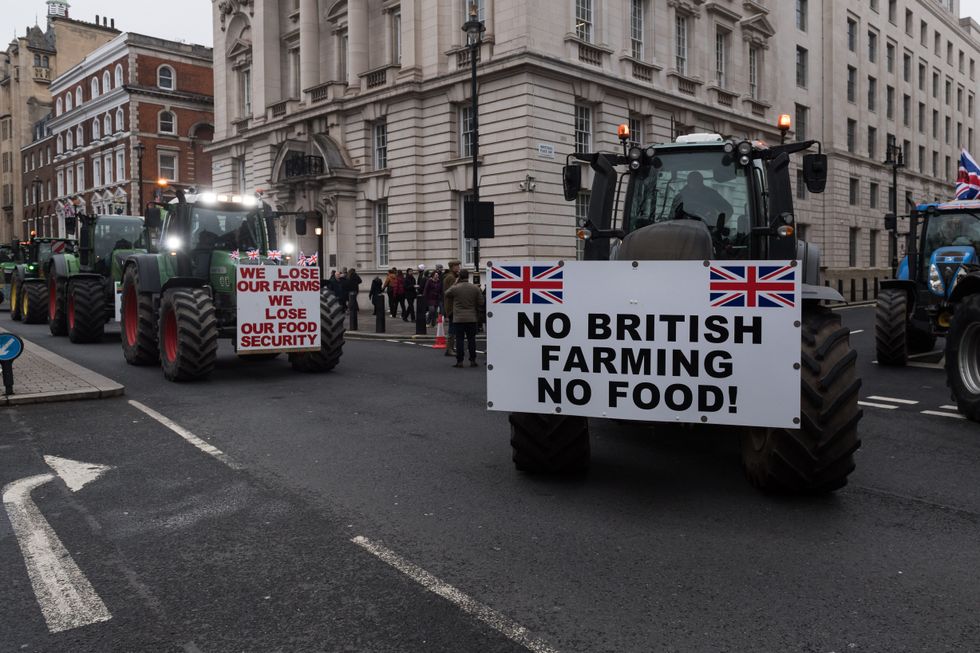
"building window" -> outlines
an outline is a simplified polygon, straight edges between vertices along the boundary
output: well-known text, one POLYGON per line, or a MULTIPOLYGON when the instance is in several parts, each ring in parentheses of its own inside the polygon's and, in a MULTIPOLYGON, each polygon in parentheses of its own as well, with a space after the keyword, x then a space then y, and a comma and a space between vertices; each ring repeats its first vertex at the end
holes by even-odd
POLYGON ((851 177, 849 180, 849 205, 857 205, 859 200, 859 182, 857 178, 851 177))
POLYGON ((801 200, 805 200, 807 196, 807 192, 804 174, 802 169, 798 169, 796 172, 796 197, 801 200))
POLYGON ((175 90, 175 77, 174 70, 170 66, 164 65, 159 68, 157 72, 157 84, 158 88, 166 90, 175 90))
POLYGON ((920 133, 926 134, 926 108, 924 102, 919 102, 918 107, 918 124, 920 133))
POLYGON ((645 0, 631 0, 630 30, 631 40, 631 54, 634 59, 642 60, 644 57, 644 33, 645 11, 645 0))
POLYGON ((158 153, 158 171, 160 178, 172 181, 177 181, 177 156, 175 153, 163 152, 158 153))
POLYGON ((968 117, 973 117, 974 109, 974 94, 969 92, 967 100, 967 113, 968 117))
POLYGON ((806 88, 807 86, 808 53, 806 49, 799 46, 796 47, 796 83, 798 87, 806 88))
POLYGON ((889 121, 894 119, 894 109, 895 95, 894 88, 890 86, 886 86, 886 117, 889 121))
POLYGON ((877 58, 877 41, 878 37, 876 32, 872 31, 869 31, 867 37, 868 35, 868 57, 870 62, 876 62, 877 58))
POLYGON ((581 153, 587 153, 592 151, 592 117, 591 108, 587 106, 575 104, 575 131, 574 135, 575 143, 575 151, 581 153))
POLYGON ((103 135, 108 136, 113 133, 112 126, 112 120, 110 115, 106 114, 103 119, 103 135))
POLYGON ((807 139, 808 123, 808 107, 796 103, 795 108, 795 120, 796 130, 795 137, 796 141, 803 141, 807 139))
POLYGON ((903 96, 903 125, 907 127, 911 127, 911 120, 910 116, 911 108, 911 97, 907 94, 903 96))
POLYGON ((176 132, 175 117, 173 113, 168 111, 162 111, 158 117, 158 131, 162 134, 175 134, 176 132))
POLYGON ((56 115, 60 115, 64 112, 62 98, 58 97, 56 101, 56 115))
POLYGON ((75 131, 75 141, 77 147, 83 147, 85 143, 84 136, 83 128, 80 124, 75 131))
POLYGON ((387 201, 383 201, 375 203, 376 256, 378 267, 386 267, 389 263, 388 209, 387 201))
POLYGON ((349 78, 350 76, 348 68, 349 42, 349 36, 347 31, 342 31, 339 37, 339 50, 337 59, 338 63, 338 74, 340 79, 349 84, 349 78))
POLYGON ((631 113, 628 119, 628 124, 630 136, 629 143, 630 147, 641 147, 644 142, 643 117, 636 114, 631 113))
POLYGON ((945 102, 948 106, 952 106, 952 81, 947 79, 945 83, 944 92, 945 102))
POLYGON ((472 107, 467 105, 459 106, 458 114, 459 130, 459 155, 462 157, 472 157, 473 134, 472 107))
POLYGON ((933 110, 932 115, 932 138, 939 138, 939 114, 937 110, 933 110))
POLYGON ((252 95, 251 72, 249 68, 245 68, 240 71, 239 76, 239 87, 241 118, 247 118, 251 116, 252 112, 252 95))
POLYGON ((115 87, 118 88, 122 86, 123 82, 123 69, 121 64, 116 64, 114 71, 115 83, 115 87))
POLYGON ((911 71, 912 59, 910 54, 906 53, 903 56, 903 82, 911 82, 911 71))
MULTIPOLYGON (((576 226, 583 226, 588 220, 588 212, 591 199, 591 193, 587 191, 583 191, 578 194, 575 201, 575 214, 576 226)), ((584 241, 580 239, 576 238, 576 259, 580 260, 584 259, 584 241)))
POLYGON ((932 150, 932 177, 938 177, 938 152, 932 150))
POLYGON ((716 82, 718 86, 723 88, 727 87, 728 51, 729 47, 728 45, 730 36, 728 32, 719 28, 716 32, 715 49, 715 72, 716 82))
POLYGON ((856 128, 857 124, 855 120, 851 119, 847 119, 846 140, 847 151, 852 153, 855 152, 856 144, 856 128))
POLYGON ((868 76, 868 111, 876 111, 877 82, 877 81, 874 77, 868 76))
POLYGON ((388 167, 387 148, 387 126, 385 120, 377 121, 373 126, 373 153, 374 169, 381 170, 388 167))
POLYGON ((876 158, 876 150, 877 128, 869 126, 867 129, 867 135, 868 157, 872 159, 876 158))
POLYGON ((115 175, 117 183, 122 181, 127 178, 125 167, 125 150, 117 150, 115 154, 116 171, 115 175))
POLYGON ((940 56, 941 52, 941 43, 942 39, 941 35, 939 31, 934 31, 934 52, 936 56, 940 56))
POLYGON ((963 92, 964 90, 962 86, 958 86, 957 91, 956 110, 961 113, 963 109, 963 92))
POLYGON ((117 108, 115 116, 115 131, 118 132, 124 131, 124 114, 122 108, 117 108))
POLYGON ((575 20, 576 36, 580 39, 589 43, 593 43, 593 5, 592 0, 576 0, 575 20))
POLYGON ((897 0, 888 0, 888 19, 890 23, 897 25, 897 0))
POLYGON ((244 192, 247 187, 246 160, 245 157, 237 157, 232 160, 233 164, 236 183, 235 191, 244 192))
POLYGON ((70 151, 74 149, 73 139, 73 135, 70 130, 65 133, 65 143, 66 151, 70 151))
MULTIPOLYGON (((849 228, 849 244, 848 265, 853 268, 858 266, 858 258, 857 251, 858 253, 859 228, 849 228)), ((856 180, 852 180, 856 183, 856 180)))
POLYGON ((485 21, 485 4, 484 0, 462 0, 463 6, 463 13, 466 18, 469 18, 471 9, 473 5, 477 5, 477 19, 480 21, 485 21))
POLYGON ((932 97, 937 100, 939 96, 939 76, 938 72, 933 72, 932 81, 932 97))
POLYGON ((878 13, 878 0, 870 0, 870 6, 871 10, 877 13, 878 13))
POLYGON ((65 111, 71 111, 73 107, 73 96, 71 92, 68 92, 65 97, 65 111))
POLYGON ((687 43, 688 41, 688 17, 678 14, 675 18, 675 65, 677 72, 683 75, 687 75, 688 51, 687 43))
POLYGON ((80 161, 76 165, 75 175, 76 179, 76 187, 79 192, 83 192, 86 188, 84 168, 84 163, 80 161))
POLYGON ((877 267, 877 262, 878 234, 878 230, 871 230, 869 234, 869 267, 877 267))
POLYGON ((951 159, 948 155, 945 156, 944 177, 946 180, 952 179, 951 172, 951 159))
POLYGON ((752 99, 760 99, 759 86, 759 77, 760 49, 755 46, 750 46, 749 51, 749 94, 752 99))
POLYGON ((392 49, 393 63, 400 66, 402 59, 402 47, 401 24, 401 15, 400 11, 394 11, 392 14, 392 49))
POLYGON ((925 155, 926 151, 924 146, 918 146, 918 169, 920 173, 925 173, 925 155))
POLYGON ((873 209, 877 208, 878 204, 879 184, 875 182, 870 182, 869 187, 869 191, 870 195, 869 200, 869 207, 873 209))
POLYGON ((93 187, 98 187, 102 186, 101 161, 97 158, 92 161, 93 179, 93 187))
POLYGON ((847 20, 847 40, 848 50, 852 52, 857 52, 857 22, 849 17, 847 20))
POLYGON ((107 70, 103 72, 102 79, 102 92, 107 93, 112 89, 110 72, 107 70))
POLYGON ((918 68, 918 90, 924 92, 925 88, 926 67, 925 64, 920 62, 918 68))
POLYGON ((847 69, 847 100, 852 103, 856 103, 857 83, 856 79, 857 71, 856 67, 848 66, 847 69))
POLYGON ((97 117, 91 124, 92 140, 97 142, 101 137, 101 131, 100 122, 97 117))
POLYGON ((807 31, 807 26, 808 0, 796 0, 796 25, 798 30, 807 31))
POLYGON ((300 52, 299 48, 293 48, 288 51, 287 57, 288 67, 288 87, 287 92, 289 98, 299 99, 301 92, 301 75, 300 52))
POLYGON ((891 43, 886 43, 886 69, 888 73, 893 73, 895 65, 895 45, 891 43))
MULTIPOLYGON (((103 154, 103 167, 105 178, 105 182, 107 185, 113 183, 113 162, 111 154, 103 154)), ((118 181, 118 178, 115 179, 118 181)))
POLYGON ((951 144, 952 138, 952 131, 951 118, 948 116, 944 118, 944 128, 945 140, 947 144, 951 144))
POLYGON ((913 36, 913 13, 910 9, 906 9, 905 14, 905 31, 908 36, 913 36))
POLYGON ((57 182, 56 180, 57 188, 57 196, 61 197, 65 196, 64 171, 60 170, 57 173, 57 182))
POLYGON ((83 95, 82 86, 77 86, 75 92, 75 106, 81 106, 83 102, 83 95))

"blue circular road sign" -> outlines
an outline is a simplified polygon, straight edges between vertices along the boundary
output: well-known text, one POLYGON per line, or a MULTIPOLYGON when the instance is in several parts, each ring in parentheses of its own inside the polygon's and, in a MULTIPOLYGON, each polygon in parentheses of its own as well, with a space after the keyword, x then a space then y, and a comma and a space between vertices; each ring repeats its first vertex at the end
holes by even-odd
POLYGON ((19 357, 23 351, 24 345, 20 337, 11 333, 0 333, 0 361, 12 361, 19 357))

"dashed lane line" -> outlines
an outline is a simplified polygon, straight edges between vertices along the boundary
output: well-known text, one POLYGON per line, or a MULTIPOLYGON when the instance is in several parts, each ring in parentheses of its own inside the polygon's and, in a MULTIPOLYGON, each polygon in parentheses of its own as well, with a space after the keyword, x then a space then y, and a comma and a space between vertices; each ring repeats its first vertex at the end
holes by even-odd
POLYGON ((920 402, 916 400, 911 400, 896 398, 881 396, 870 396, 866 399, 881 401, 884 401, 908 405, 915 405, 920 402))
POLYGON ((850 333, 852 335, 862 333, 866 330, 862 329, 857 329, 855 330, 851 330, 850 333))
POLYGON ((449 601, 467 614, 481 621, 503 635, 534 653, 557 653, 557 651, 546 643, 532 636, 526 628, 441 580, 382 545, 362 536, 356 536, 351 541, 402 573, 431 592, 449 601))
POLYGON ((957 413, 951 413, 929 410, 922 410, 921 414, 936 416, 946 417, 964 420, 967 418, 965 416, 957 413))
POLYGON ((878 408, 883 409, 893 410, 899 407, 895 405, 884 404, 859 400, 857 403, 861 406, 878 408))
POLYGON ((152 409, 135 400, 129 400, 129 404, 149 416, 181 437, 203 452, 211 456, 233 469, 240 469, 244 468, 219 449, 152 409))
POLYGON ((943 405, 939 407, 942 409, 953 410, 958 410, 958 407, 953 405, 943 405))

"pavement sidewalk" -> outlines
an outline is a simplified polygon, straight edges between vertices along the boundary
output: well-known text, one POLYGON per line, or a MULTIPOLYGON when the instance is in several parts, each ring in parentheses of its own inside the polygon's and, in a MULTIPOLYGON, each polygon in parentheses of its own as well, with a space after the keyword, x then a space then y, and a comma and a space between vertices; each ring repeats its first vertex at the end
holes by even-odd
MULTIPOLYGON (((10 396, 0 395, 0 407, 6 406, 59 401, 105 398, 124 394, 124 386, 51 352, 24 338, 24 352, 13 362, 14 384, 14 394, 10 396)), ((6 329, 0 328, 0 333, 7 333, 6 329)), ((0 393, 4 388, 0 384, 0 393)))
MULTIPOLYGON (((416 324, 414 320, 409 322, 403 321, 400 312, 397 317, 392 318, 389 312, 385 314, 385 333, 376 332, 376 318, 372 313, 372 307, 362 300, 360 310, 358 314, 358 330, 350 330, 350 315, 345 315, 345 324, 347 328, 345 337, 355 339, 367 339, 398 340, 428 342, 434 341, 437 331, 436 327, 428 327, 425 334, 416 334, 416 324)), ((483 340, 486 336, 485 332, 481 332, 477 336, 478 340, 483 340)), ((444 326, 445 333, 448 337, 448 322, 444 326)))

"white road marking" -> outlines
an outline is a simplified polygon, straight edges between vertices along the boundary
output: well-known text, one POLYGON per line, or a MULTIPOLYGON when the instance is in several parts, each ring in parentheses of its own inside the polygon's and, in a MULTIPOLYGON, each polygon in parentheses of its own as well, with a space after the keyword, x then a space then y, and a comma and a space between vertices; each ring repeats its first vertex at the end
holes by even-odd
POLYGON ((149 416, 171 430, 203 452, 215 458, 229 467, 233 469, 242 469, 242 466, 234 461, 225 453, 159 413, 137 401, 133 400, 128 400, 131 405, 149 416))
POLYGON ((868 399, 882 401, 886 401, 901 404, 910 405, 914 405, 920 402, 916 400, 911 400, 903 399, 881 396, 870 396, 866 398, 868 399))
POLYGON ((45 461, 65 483, 73 493, 90 483, 106 472, 112 469, 112 466, 80 462, 54 456, 44 456, 45 461))
MULTIPOLYGON (((8 484, 3 488, 2 498, 13 530, 24 558, 27 571, 43 616, 50 632, 56 633, 112 619, 110 612, 43 516, 30 496, 32 490, 55 479, 55 474, 46 473, 25 478, 8 484)), ((53 467, 59 474, 74 467, 64 479, 69 488, 75 491, 110 468, 99 465, 92 465, 56 458, 59 467, 53 467), (87 473, 77 468, 88 468, 87 473)))
POLYGON ((934 355, 938 353, 942 354, 942 352, 937 350, 932 351, 913 354, 909 354, 908 358, 921 358, 934 355))
POLYGON ((389 549, 362 536, 356 536, 352 541, 433 593, 451 602, 464 612, 476 618, 513 641, 536 653, 557 653, 557 651, 546 643, 531 636, 526 628, 442 581, 416 565, 406 560, 389 549))
POLYGON ((857 403, 862 406, 879 408, 884 409, 897 409, 899 406, 863 401, 859 400, 857 403))
POLYGON ((953 410, 958 410, 958 407, 954 405, 943 405, 939 407, 942 409, 953 410))
POLYGON ((914 362, 910 361, 906 363, 906 367, 912 367, 917 368, 928 369, 945 370, 943 363, 928 363, 914 362))
POLYGON ((862 333, 866 330, 863 329, 858 329, 856 330, 849 331, 851 335, 862 333))
POLYGON ((934 416, 938 416, 947 417, 966 420, 966 417, 957 413, 947 413, 938 411, 928 410, 922 410, 921 414, 934 416))

